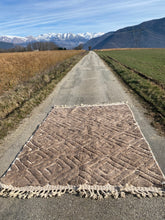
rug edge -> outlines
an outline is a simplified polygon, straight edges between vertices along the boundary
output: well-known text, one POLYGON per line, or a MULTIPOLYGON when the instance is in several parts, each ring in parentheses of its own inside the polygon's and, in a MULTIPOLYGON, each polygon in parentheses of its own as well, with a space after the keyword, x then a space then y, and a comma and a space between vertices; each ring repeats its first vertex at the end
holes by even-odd
POLYGON ((102 106, 106 106, 121 105, 128 105, 128 104, 127 100, 125 103, 124 101, 122 102, 108 103, 104 103, 98 104, 100 103, 92 104, 83 104, 83 103, 76 105, 54 105, 51 110, 55 108, 67 108, 82 107, 95 107, 99 106, 97 107, 102 106))
POLYGON ((149 198, 160 196, 161 197, 165 197, 165 192, 164 185, 162 185, 162 188, 152 187, 135 187, 131 185, 126 184, 125 186, 113 186, 109 184, 103 186, 97 185, 85 185, 87 184, 77 186, 69 185, 65 186, 59 185, 55 186, 51 185, 48 185, 41 187, 40 186, 36 187, 28 186, 30 187, 14 187, 10 185, 7 185, 0 183, 0 197, 12 197, 22 199, 29 199, 33 197, 40 197, 44 198, 60 196, 66 193, 73 194, 77 194, 81 196, 86 198, 97 199, 101 199, 106 198, 111 196, 116 199, 120 197, 125 198, 127 194, 131 194, 140 198, 150 197, 149 198))
MULTIPOLYGON (((59 185, 59 186, 48 185, 43 187, 31 187, 33 186, 25 187, 15 187, 8 185, 6 185, 0 182, 0 197, 11 197, 24 199, 34 197, 43 197, 48 198, 46 197, 60 196, 65 193, 77 194, 77 193, 85 197, 89 197, 93 199, 98 199, 105 198, 109 196, 116 198, 121 197, 125 197, 125 194, 131 194, 135 195, 140 198, 142 197, 165 196, 165 181, 162 181, 162 188, 152 187, 136 187, 127 185, 125 186, 117 186, 107 185, 103 186, 95 185, 96 186, 86 185, 74 186, 70 185, 64 186, 59 185)), ((156 159, 148 142, 143 134, 140 127, 135 118, 134 114, 132 110, 127 102, 117 102, 119 103, 102 104, 86 105, 86 104, 70 106, 65 105, 57 106, 52 107, 51 109, 43 120, 36 128, 34 132, 21 148, 19 152, 17 153, 15 158, 9 167, 1 177, 2 178, 10 168, 13 163, 14 163, 16 159, 23 149, 23 148, 31 139, 39 128, 45 121, 54 108, 66 108, 83 107, 102 106, 125 105, 128 107, 137 126, 140 132, 148 146, 154 160, 162 174, 163 178, 165 179, 165 177, 156 159)))
POLYGON ((138 128, 143 138, 147 144, 149 150, 154 160, 154 161, 156 164, 158 168, 162 175, 163 179, 162 183, 165 184, 165 176, 161 168, 160 167, 158 162, 152 150, 151 146, 144 135, 137 121, 133 112, 131 108, 128 104, 126 104, 129 109, 136 124, 136 125, 138 128))

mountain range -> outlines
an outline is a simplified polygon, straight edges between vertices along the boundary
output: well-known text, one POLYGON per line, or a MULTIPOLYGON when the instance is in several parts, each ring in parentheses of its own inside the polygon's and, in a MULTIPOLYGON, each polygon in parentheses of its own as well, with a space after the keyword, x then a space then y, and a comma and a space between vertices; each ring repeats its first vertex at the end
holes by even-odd
POLYGON ((27 46, 28 43, 36 42, 40 41, 41 42, 53 42, 60 47, 66 48, 68 49, 72 49, 76 47, 81 44, 83 44, 83 49, 87 49, 91 46, 91 49, 97 49, 120 48, 165 48, 165 18, 156 19, 144 22, 138 25, 128 27, 120 29, 116 31, 105 33, 80 33, 76 34, 70 33, 56 33, 42 34, 36 37, 30 36, 25 37, 11 36, 0 36, 0 48, 6 49, 11 48, 15 45, 27 46))
POLYGON ((89 40, 96 37, 103 35, 105 33, 92 33, 86 32, 88 33, 80 33, 76 34, 70 33, 56 33, 42 34, 36 37, 30 36, 25 37, 13 36, 0 36, 0 46, 2 49, 1 45, 3 46, 1 42, 10 43, 10 47, 12 43, 13 44, 17 45, 26 46, 28 43, 41 41, 42 42, 53 42, 60 47, 64 47, 68 49, 71 49, 79 45, 80 44, 84 44, 89 40))
POLYGON ((165 18, 160 18, 162 19, 157 19, 144 22, 138 25, 133 26, 120 29, 114 32, 110 32, 103 35, 99 37, 91 39, 85 44, 84 45, 84 49, 87 49, 90 45, 92 49, 98 49, 119 48, 165 48, 165 18))

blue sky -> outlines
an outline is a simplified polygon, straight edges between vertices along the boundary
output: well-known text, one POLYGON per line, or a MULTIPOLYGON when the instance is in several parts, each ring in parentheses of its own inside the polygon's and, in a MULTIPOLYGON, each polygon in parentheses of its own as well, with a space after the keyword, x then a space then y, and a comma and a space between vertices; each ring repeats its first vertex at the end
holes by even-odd
POLYGON ((45 33, 64 33, 68 32, 72 33, 93 32, 107 32, 116 30, 120 28, 137 24, 148 20, 165 17, 165 0, 0 0, 0 35, 4 35, 27 36, 31 35, 36 36, 45 33))

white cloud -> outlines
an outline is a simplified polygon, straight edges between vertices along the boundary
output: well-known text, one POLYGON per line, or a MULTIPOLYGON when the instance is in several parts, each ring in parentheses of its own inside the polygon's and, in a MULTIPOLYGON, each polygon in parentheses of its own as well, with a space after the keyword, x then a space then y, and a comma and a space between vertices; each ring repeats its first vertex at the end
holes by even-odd
POLYGON ((2 0, 0 4, 1 13, 0 16, 0 33, 7 33, 13 31, 21 33, 26 33, 26 31, 28 35, 30 30, 32 33, 36 32, 41 33, 42 30, 49 30, 58 28, 59 30, 63 30, 63 32, 70 27, 70 32, 75 32, 76 28, 79 32, 82 27, 82 32, 86 32, 92 29, 96 28, 96 32, 101 31, 105 32, 105 28, 108 32, 112 29, 107 29, 112 27, 114 30, 119 28, 130 24, 130 22, 135 23, 143 21, 151 18, 153 14, 153 18, 158 17, 163 17, 164 14, 163 9, 165 5, 164 0, 115 0, 117 1, 112 0, 106 1, 108 0, 69 0, 71 1, 65 0, 39 0, 31 0, 23 1, 20 5, 20 1, 16 0, 13 1, 17 3, 14 5, 6 5, 4 0, 2 0))

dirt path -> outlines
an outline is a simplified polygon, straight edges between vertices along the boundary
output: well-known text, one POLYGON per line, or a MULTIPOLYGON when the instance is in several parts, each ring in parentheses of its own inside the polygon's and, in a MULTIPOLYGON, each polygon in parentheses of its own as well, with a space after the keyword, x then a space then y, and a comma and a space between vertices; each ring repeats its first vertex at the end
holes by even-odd
MULTIPOLYGON (((29 118, 25 119, 17 130, 8 135, 0 147, 0 175, 2 175, 14 158, 22 146, 32 134, 35 130, 38 124, 40 124, 54 105, 70 105, 108 103, 127 101, 134 113, 135 117, 139 124, 154 153, 159 164, 165 174, 165 159, 164 161, 165 150, 164 146, 165 138, 158 135, 154 129, 150 126, 150 122, 145 118, 145 111, 138 102, 119 81, 110 70, 94 52, 91 52, 81 60, 57 86, 53 93, 38 107, 33 111, 29 118)), ((0 219, 63 219, 112 219, 165 219, 165 212, 164 208, 165 198, 139 199, 129 196, 125 199, 113 200, 115 199, 110 198, 100 201, 92 201, 94 200, 80 198, 72 195, 65 195, 60 198, 53 198, 49 199, 35 198, 27 200, 23 200, 8 198, 4 199, 0 198, 0 219)))

